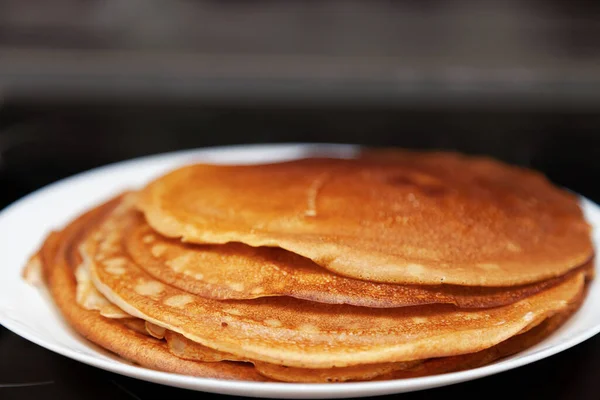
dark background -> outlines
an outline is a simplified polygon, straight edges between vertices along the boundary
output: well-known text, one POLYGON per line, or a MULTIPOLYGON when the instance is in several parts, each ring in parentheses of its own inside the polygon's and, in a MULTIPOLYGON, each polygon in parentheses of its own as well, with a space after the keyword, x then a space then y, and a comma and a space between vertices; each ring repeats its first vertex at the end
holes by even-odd
MULTIPOLYGON (((542 170, 554 181, 600 202, 600 9, 599 3, 580 1, 321 1, 317 2, 239 1, 25 1, 0 0, 0 208, 53 181, 104 164, 143 155, 189 148, 230 144, 288 142, 319 142, 448 149, 492 155, 509 162, 542 170)), ((136 381, 91 368, 39 348, 0 327, 0 398, 126 399, 163 397, 196 398, 201 394, 136 381), (6 384, 53 382, 40 386, 2 387, 6 384)), ((408 399, 439 397, 479 398, 493 394, 503 398, 598 399, 600 391, 600 338, 594 338, 564 353, 523 368, 473 382, 401 396, 408 399)))

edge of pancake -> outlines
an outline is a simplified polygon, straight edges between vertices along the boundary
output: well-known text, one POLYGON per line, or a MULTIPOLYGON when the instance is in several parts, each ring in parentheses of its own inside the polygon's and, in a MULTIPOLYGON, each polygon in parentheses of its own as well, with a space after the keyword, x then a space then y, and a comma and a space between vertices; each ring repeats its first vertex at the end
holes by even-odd
POLYGON ((432 359, 409 370, 395 372, 385 376, 380 376, 376 380, 399 379, 414 378, 449 373, 482 367, 504 358, 518 353, 536 345, 551 335, 560 328, 576 313, 586 297, 587 286, 568 308, 549 317, 542 321, 535 321, 517 335, 490 348, 479 352, 444 358, 432 359))
POLYGON ((345 304, 362 307, 379 308, 392 308, 431 304, 452 304, 460 308, 487 308, 508 305, 554 286, 580 271, 590 267, 589 263, 574 269, 562 276, 530 284, 504 287, 480 287, 449 285, 420 285, 394 284, 364 281, 336 274, 306 258, 282 249, 262 247, 253 247, 240 243, 213 245, 185 244, 178 240, 164 237, 152 229, 138 210, 130 210, 131 224, 127 228, 123 247, 139 267, 158 280, 169 285, 200 297, 217 300, 247 300, 268 297, 286 296, 326 304, 345 304))
POLYGON ((126 359, 151 369, 201 377, 232 380, 265 381, 264 377, 257 373, 252 366, 238 363, 203 363, 183 360, 171 354, 164 343, 128 328, 120 322, 102 317, 98 312, 85 310, 76 304, 76 283, 72 268, 65 259, 66 254, 79 225, 87 223, 91 219, 96 218, 98 213, 115 204, 108 203, 85 214, 74 221, 60 233, 53 232, 47 238, 41 252, 41 264, 45 281, 55 303, 68 324, 85 338, 126 359))
MULTIPOLYGON (((316 263, 340 275, 358 279, 388 283, 399 283, 424 285, 451 284, 466 286, 513 286, 527 284, 557 277, 589 261, 594 256, 594 247, 589 233, 585 239, 585 248, 559 262, 553 258, 535 262, 539 266, 537 272, 523 272, 528 263, 520 261, 506 261, 495 262, 492 258, 489 263, 500 265, 501 269, 513 269, 520 272, 518 277, 513 273, 497 273, 491 271, 474 274, 466 272, 478 268, 481 264, 490 265, 486 262, 474 264, 470 262, 452 263, 453 269, 450 274, 447 268, 439 266, 439 260, 425 261, 417 261, 400 257, 395 261, 389 262, 389 255, 382 251, 360 250, 352 243, 325 243, 321 237, 306 236, 299 240, 297 234, 280 231, 272 232, 253 228, 239 230, 235 228, 235 222, 227 221, 228 227, 221 229, 216 229, 205 223, 201 214, 170 210, 164 206, 163 195, 170 190, 160 185, 179 174, 186 178, 193 168, 234 168, 240 165, 192 164, 173 170, 157 178, 148 184, 139 194, 137 208, 144 213, 149 224, 157 231, 170 238, 180 238, 183 242, 203 244, 223 244, 231 242, 241 242, 254 247, 279 247, 311 259, 316 263)), ((545 183, 550 185, 564 196, 576 202, 576 197, 571 193, 556 187, 544 177, 545 183)), ((493 165, 511 168, 514 167, 486 157, 487 162, 493 165)), ((540 178, 541 174, 521 168, 528 176, 540 178)), ((591 229, 584 217, 581 206, 577 204, 581 220, 591 229)), ((471 157, 454 153, 444 152, 448 155, 463 157, 471 157)), ((281 163, 268 163, 261 165, 268 166, 281 163)), ((302 160, 289 160, 293 162, 302 160)))

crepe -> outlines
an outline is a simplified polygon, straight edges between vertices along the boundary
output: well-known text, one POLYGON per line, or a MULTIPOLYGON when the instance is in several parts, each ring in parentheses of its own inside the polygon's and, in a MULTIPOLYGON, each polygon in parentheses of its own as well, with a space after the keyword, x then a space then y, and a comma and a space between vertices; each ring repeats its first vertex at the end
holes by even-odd
MULTIPOLYGON (((421 377, 459 371, 481 367, 498 360, 520 352, 533 346, 539 343, 563 325, 576 311, 584 299, 583 292, 573 304, 567 309, 543 321, 526 327, 523 332, 497 345, 485 350, 474 353, 442 358, 431 359, 410 369, 395 371, 391 373, 377 377, 377 380, 402 379, 421 377)), ((275 375, 270 376, 275 379, 275 375)))
POLYGON ((566 276, 555 278, 532 284, 512 287, 469 287, 453 285, 410 285, 375 283, 344 277, 333 273, 317 265, 309 259, 278 248, 252 247, 239 243, 230 243, 222 245, 198 245, 188 244, 156 234, 140 214, 131 216, 131 224, 124 234, 126 250, 138 266, 158 280, 183 290, 206 298, 226 300, 237 299, 250 299, 274 296, 288 296, 317 302, 333 304, 347 304, 367 307, 388 308, 427 304, 453 304, 463 308, 485 308, 510 304, 560 283, 566 276))
POLYGON ((137 266, 124 247, 124 233, 135 220, 130 199, 120 204, 92 235, 85 240, 82 250, 89 265, 91 277, 97 289, 111 301, 129 314, 183 335, 189 339, 218 351, 232 354, 240 358, 300 368, 327 368, 379 363, 411 361, 434 357, 443 357, 479 351, 495 345, 515 335, 528 326, 565 309, 579 297, 584 287, 584 272, 578 273, 542 292, 506 306, 480 310, 459 310, 452 306, 440 305, 382 309, 323 304, 285 297, 263 298, 250 301, 215 301, 191 294, 158 281, 137 266))
POLYGON ((206 165, 201 164, 184 167, 157 179, 144 189, 138 205, 153 228, 165 236, 179 238, 186 242, 218 244, 240 242, 253 246, 279 247, 308 258, 318 264, 339 274, 369 281, 410 284, 451 284, 471 286, 507 286, 527 284, 559 276, 587 262, 593 254, 589 225, 585 221, 576 196, 553 185, 540 174, 481 157, 469 157, 451 153, 397 152, 397 156, 376 160, 305 159, 272 164, 236 166, 206 165))
MULTIPOLYGON (((583 294, 567 309, 543 321, 535 321, 524 329, 521 333, 495 346, 478 352, 449 357, 438 358, 402 363, 393 363, 361 365, 350 367, 323 369, 292 368, 266 363, 254 362, 256 368, 259 373, 265 376, 279 381, 311 383, 338 382, 375 379, 382 380, 410 378, 451 372, 480 367, 528 348, 540 342, 561 326, 577 309, 583 299, 583 294)), ((179 357, 190 360, 203 361, 215 361, 236 359, 236 357, 225 353, 221 353, 189 340, 181 335, 167 331, 167 340, 171 351, 179 357)))

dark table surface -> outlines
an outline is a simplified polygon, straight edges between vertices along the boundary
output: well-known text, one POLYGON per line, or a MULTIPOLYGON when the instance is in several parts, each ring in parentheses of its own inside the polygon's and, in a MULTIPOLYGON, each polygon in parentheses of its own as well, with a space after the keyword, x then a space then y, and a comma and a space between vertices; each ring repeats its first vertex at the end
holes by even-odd
MULTIPOLYGON (((129 112, 133 118, 61 115, 54 110, 52 120, 40 118, 41 130, 27 116, 32 114, 17 111, 0 117, 0 208, 43 185, 79 171, 109 162, 149 153, 188 147, 240 142, 297 141, 352 142, 420 147, 448 147, 465 151, 491 154, 511 162, 534 167, 545 172, 556 182, 571 188, 595 200, 600 200, 599 174, 600 138, 596 133, 600 127, 599 113, 565 114, 550 112, 538 114, 482 113, 447 114, 434 112, 420 114, 397 112, 390 114, 346 112, 278 111, 259 114, 232 110, 195 113, 195 117, 186 119, 186 114, 153 122, 138 117, 152 113, 129 112), (219 127, 221 135, 196 135, 189 132, 209 129, 209 122, 219 127), (240 125, 253 137, 235 136, 240 125), (80 127, 86 127, 88 135, 76 135, 80 127), (2 143, 13 143, 13 148, 1 148, 2 143), (345 123, 334 122, 336 112, 345 123), (166 125, 171 127, 170 134, 165 136, 166 125), (437 122, 444 130, 435 128, 437 122)), ((189 399, 208 395, 135 380, 87 366, 51 352, 25 340, 0 326, 0 399, 148 399, 157 397, 165 399, 189 399)), ((600 335, 567 351, 527 366, 486 378, 442 388, 402 395, 406 399, 453 397, 472 399, 496 395, 500 398, 600 399, 600 335)))

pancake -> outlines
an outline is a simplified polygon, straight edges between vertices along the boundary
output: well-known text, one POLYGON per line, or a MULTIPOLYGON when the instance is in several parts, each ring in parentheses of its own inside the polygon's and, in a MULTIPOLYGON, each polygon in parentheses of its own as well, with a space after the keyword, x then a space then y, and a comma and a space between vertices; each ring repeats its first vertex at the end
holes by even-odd
POLYGON ((525 299, 506 306, 480 310, 460 310, 448 305, 437 305, 382 309, 316 303, 287 297, 262 298, 249 301, 217 301, 196 296, 158 281, 137 266, 123 246, 125 233, 135 220, 130 199, 118 206, 93 234, 89 235, 82 247, 95 286, 107 298, 129 314, 183 335, 193 341, 219 351, 232 354, 241 358, 300 368, 327 368, 379 363, 411 361, 428 358, 450 356, 479 351, 497 344, 517 334, 531 323, 562 311, 578 298, 584 287, 584 272, 579 273, 548 289, 525 299))
POLYGON ((217 351, 190 340, 181 335, 167 330, 166 339, 170 349, 173 354, 183 359, 206 362, 216 362, 225 360, 232 361, 245 361, 253 363, 260 374, 277 380, 289 382, 312 382, 316 383, 331 382, 339 382, 353 380, 368 380, 394 372, 411 368, 423 362, 421 360, 406 362, 361 365, 341 368, 312 369, 292 368, 250 360, 242 359, 234 355, 217 351))
POLYGON ((434 285, 440 283, 471 286, 510 286, 531 283, 559 276, 589 260, 593 254, 589 225, 585 221, 576 196, 556 187, 540 174, 484 158, 469 157, 451 153, 398 152, 397 156, 376 160, 305 159, 273 164, 232 166, 198 164, 181 168, 154 181, 143 190, 138 206, 145 214, 150 225, 161 234, 188 242, 217 244, 240 242, 253 246, 279 247, 303 256, 336 273, 363 280, 393 283, 434 285))
MULTIPOLYGON (((457 371, 479 367, 519 352, 540 342, 556 330, 578 309, 584 297, 583 293, 570 307, 542 321, 534 321, 517 335, 490 348, 477 352, 456 356, 400 363, 392 363, 361 365, 349 367, 322 369, 291 368, 267 363, 253 362, 258 372, 265 376, 279 381, 311 383, 338 382, 376 379, 380 380, 399 379, 432 375, 457 371)), ((172 353, 184 359, 199 361, 241 360, 230 354, 219 352, 192 341, 177 333, 167 331, 165 337, 172 353)))
POLYGON ((528 326, 519 334, 497 345, 486 350, 471 354, 467 354, 451 357, 431 359, 424 363, 403 371, 398 371, 376 378, 379 380, 412 378, 439 374, 477 368, 522 351, 539 343, 563 325, 577 310, 581 305, 584 299, 584 292, 582 292, 574 302, 566 309, 539 323, 535 323, 528 326))
POLYGON ((263 381, 268 380, 257 373, 251 365, 239 363, 205 363, 183 360, 171 354, 165 342, 153 338, 140 332, 138 320, 126 319, 112 319, 101 316, 99 312, 84 309, 77 304, 76 295, 76 280, 74 274, 77 243, 85 234, 85 230, 117 203, 113 202, 85 214, 72 223, 60 233, 53 233, 47 238, 40 254, 32 259, 25 273, 35 274, 36 264, 41 270, 52 297, 66 320, 76 331, 87 339, 116 354, 125 359, 152 369, 203 377, 240 380, 263 381))
POLYGON ((119 308, 108 301, 94 286, 89 275, 89 271, 82 265, 78 265, 75 269, 75 275, 77 283, 76 290, 76 298, 77 304, 87 310, 94 310, 99 311, 101 315, 105 317, 118 319, 123 318, 130 318, 131 316, 119 308))
POLYGON ((462 308, 486 308, 510 304, 553 286, 564 280, 566 275, 533 284, 509 287, 469 287, 453 285, 410 285, 375 283, 345 277, 332 273, 306 258, 278 248, 252 247, 237 242, 220 245, 198 245, 188 244, 156 234, 141 215, 131 217, 132 222, 125 234, 125 247, 135 263, 155 278, 178 288, 203 297, 222 300, 247 299, 275 296, 287 296, 329 304, 347 304, 367 307, 388 308, 428 304, 453 304, 462 308))

